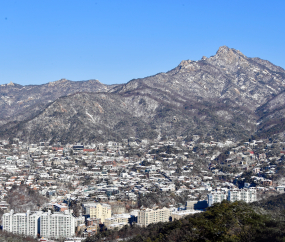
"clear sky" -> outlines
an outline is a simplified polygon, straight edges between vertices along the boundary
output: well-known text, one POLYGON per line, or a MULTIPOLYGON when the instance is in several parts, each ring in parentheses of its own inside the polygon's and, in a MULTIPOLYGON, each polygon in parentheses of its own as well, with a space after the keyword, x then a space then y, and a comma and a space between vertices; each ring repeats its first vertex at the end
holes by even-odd
POLYGON ((214 55, 220 46, 225 45, 239 50, 247 56, 266 59, 277 65, 285 68, 285 0, 238 0, 194 0, 80 0, 0 0, 0 84, 12 82, 24 85, 33 84, 42 84, 64 78, 75 81, 96 79, 105 84, 125 83, 134 78, 141 78, 161 72, 165 72, 177 66, 181 61, 186 59, 199 60, 203 56, 209 56, 214 55))

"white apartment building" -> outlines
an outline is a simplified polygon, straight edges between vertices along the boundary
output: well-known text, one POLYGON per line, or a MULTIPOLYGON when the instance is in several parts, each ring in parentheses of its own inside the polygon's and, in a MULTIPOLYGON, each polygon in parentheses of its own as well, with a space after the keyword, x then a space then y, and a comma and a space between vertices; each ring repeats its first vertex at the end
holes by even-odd
POLYGON ((71 237, 75 235, 75 219, 71 213, 67 210, 63 213, 54 213, 52 214, 50 210, 48 212, 44 213, 41 214, 40 219, 40 234, 42 237, 59 239, 57 238, 64 238, 71 237))
POLYGON ((227 200, 232 202, 239 201, 245 201, 246 203, 250 203, 256 201, 257 201, 256 188, 252 187, 253 188, 235 189, 231 189, 227 191, 229 192, 221 191, 214 191, 209 194, 208 195, 208 205, 209 207, 213 205, 215 203, 219 203, 223 201, 223 200, 227 200))
POLYGON ((242 190, 236 189, 232 189, 228 191, 228 200, 232 202, 237 201, 245 201, 246 203, 250 203, 256 201, 257 201, 256 190, 255 188, 250 188, 246 189, 240 189, 242 190))
POLYGON ((224 191, 216 190, 218 191, 213 191, 209 194, 208 195, 208 205, 209 207, 213 205, 214 203, 218 203, 222 202, 222 201, 227 199, 227 193, 224 191))
POLYGON ((101 219, 101 222, 104 223, 105 219, 110 218, 111 218, 111 207, 109 204, 91 203, 84 203, 83 206, 85 211, 85 215, 90 215, 90 218, 97 218, 101 219))
POLYGON ((13 210, 12 210, 8 213, 3 214, 2 219, 3 227, 3 231, 6 231, 11 232, 17 234, 23 234, 29 236, 36 237, 39 232, 39 219, 42 213, 41 211, 31 214, 29 210, 25 213, 15 213, 15 215, 13 210))
POLYGON ((147 208, 145 209, 140 210, 138 213, 138 223, 139 225, 144 227, 152 223, 164 222, 168 222, 171 214, 170 210, 167 208, 165 207, 161 209, 155 209, 155 210, 147 208))

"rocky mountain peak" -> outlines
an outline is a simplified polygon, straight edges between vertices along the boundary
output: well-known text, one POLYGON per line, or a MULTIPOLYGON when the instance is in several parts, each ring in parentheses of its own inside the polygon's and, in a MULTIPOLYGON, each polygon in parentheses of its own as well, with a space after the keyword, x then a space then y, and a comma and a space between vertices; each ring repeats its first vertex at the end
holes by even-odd
POLYGON ((6 85, 10 86, 14 86, 14 84, 15 83, 11 82, 6 85))
POLYGON ((97 83, 103 85, 99 80, 95 79, 91 79, 86 82, 93 83, 97 83))
POLYGON ((245 57, 240 51, 230 48, 226 46, 221 46, 216 53, 215 57, 224 59, 229 62, 231 62, 242 56, 243 57, 245 57))
POLYGON ((22 87, 23 86, 16 83, 11 82, 6 84, 1 84, 0 86, 0 90, 3 89, 3 88, 8 90, 8 89, 12 90, 13 89, 17 89, 22 87))
POLYGON ((213 65, 217 66, 221 66, 229 68, 232 68, 240 64, 247 65, 248 59, 247 57, 238 50, 225 46, 221 46, 218 50, 215 55, 210 57, 211 58, 204 58, 205 61, 213 65))
POLYGON ((191 60, 182 60, 178 66, 180 68, 184 68, 190 65, 193 61, 191 60))
MULTIPOLYGON (((217 66, 230 67, 234 67, 238 64, 244 63, 243 64, 247 63, 248 58, 242 53, 238 50, 225 46, 221 46, 218 50, 215 55, 208 58, 204 56, 200 59, 206 63, 208 63, 217 66)), ((177 70, 178 72, 193 71, 200 69, 200 61, 184 60, 180 62, 180 64, 174 69, 176 74, 177 70)))
POLYGON ((230 53, 228 52, 232 52, 232 51, 229 47, 225 46, 220 46, 222 47, 219 47, 218 51, 215 53, 218 55, 224 55, 230 53))
POLYGON ((49 86, 53 86, 58 84, 62 84, 63 83, 68 82, 68 80, 64 78, 61 79, 53 82, 49 82, 48 84, 49 86))

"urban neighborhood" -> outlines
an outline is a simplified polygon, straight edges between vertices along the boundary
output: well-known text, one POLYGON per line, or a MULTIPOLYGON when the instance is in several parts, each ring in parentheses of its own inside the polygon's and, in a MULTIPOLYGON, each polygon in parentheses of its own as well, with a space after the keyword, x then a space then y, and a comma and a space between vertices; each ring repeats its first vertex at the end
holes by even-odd
POLYGON ((224 200, 251 203, 275 194, 284 193, 285 179, 282 175, 285 163, 285 143, 278 140, 252 140, 236 143, 231 140, 220 142, 194 135, 190 141, 181 136, 176 139, 150 141, 132 138, 126 139, 121 143, 110 141, 106 143, 96 143, 84 144, 80 143, 63 145, 59 143, 51 145, 47 142, 40 142, 36 144, 27 144, 16 138, 9 140, 2 140, 0 147, 0 165, 1 175, 0 180, 2 224, 3 231, 26 235, 48 241, 54 239, 65 238, 69 241, 82 241, 87 237, 95 234, 102 230, 118 230, 126 226, 134 225, 144 227, 154 223, 178 220, 188 215, 198 213, 224 200))

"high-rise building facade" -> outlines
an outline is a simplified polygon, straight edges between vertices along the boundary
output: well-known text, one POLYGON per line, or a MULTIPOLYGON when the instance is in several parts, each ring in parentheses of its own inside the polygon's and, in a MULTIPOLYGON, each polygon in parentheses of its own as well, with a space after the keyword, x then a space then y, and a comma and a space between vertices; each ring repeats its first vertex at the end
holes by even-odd
POLYGON ((39 219, 42 213, 41 211, 36 212, 32 214, 31 214, 29 210, 25 213, 15 213, 15 215, 13 210, 11 210, 10 213, 4 213, 2 217, 3 231, 6 231, 11 232, 17 234, 23 234, 28 236, 37 237, 38 233, 40 232, 39 229, 39 219))
POLYGON ((73 215, 67 210, 62 213, 58 212, 52 214, 50 210, 49 211, 41 214, 40 219, 40 235, 44 237, 57 239, 60 238, 64 238, 71 237, 75 235, 75 219, 73 215))

